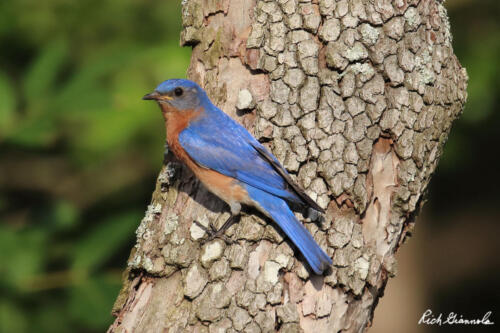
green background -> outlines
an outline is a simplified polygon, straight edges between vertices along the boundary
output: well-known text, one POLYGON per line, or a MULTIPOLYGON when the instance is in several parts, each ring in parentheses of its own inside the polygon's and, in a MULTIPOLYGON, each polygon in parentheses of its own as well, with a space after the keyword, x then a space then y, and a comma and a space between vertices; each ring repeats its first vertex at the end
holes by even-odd
MULTIPOLYGON (((163 157, 164 129, 160 114, 154 105, 142 101, 141 97, 166 78, 185 77, 191 49, 179 47, 180 3, 176 1, 102 0, 73 1, 59 0, 0 1, 0 332, 103 332, 112 321, 110 310, 121 284, 121 275, 135 238, 134 230, 138 225, 148 204, 163 157)), ((468 102, 462 118, 455 123, 437 172, 432 182, 424 215, 432 228, 453 229, 453 217, 462 212, 499 221, 498 168, 500 112, 495 112, 499 105, 500 42, 498 1, 450 1, 446 2, 451 20, 455 51, 470 77, 468 102)), ((489 297, 472 302, 464 302, 464 313, 475 313, 498 305, 498 291, 493 291, 484 283, 485 289, 476 292, 489 297)), ((446 308, 446 302, 470 285, 470 277, 455 281, 451 290, 437 290, 433 302, 446 308)), ((478 272, 474 285, 498 280, 498 258, 487 272, 478 272)), ((490 227, 498 229, 492 221, 490 227)))

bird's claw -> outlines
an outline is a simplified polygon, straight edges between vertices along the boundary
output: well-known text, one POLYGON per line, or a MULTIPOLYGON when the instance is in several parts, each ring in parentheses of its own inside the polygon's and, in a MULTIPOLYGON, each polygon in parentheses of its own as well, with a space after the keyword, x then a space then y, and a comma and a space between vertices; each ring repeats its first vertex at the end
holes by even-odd
POLYGON ((203 225, 199 222, 195 220, 193 222, 199 227, 206 232, 207 236, 206 238, 201 240, 201 243, 204 244, 207 242, 214 240, 216 238, 222 239, 224 241, 228 244, 232 244, 233 242, 232 240, 223 234, 225 230, 222 228, 218 230, 215 227, 210 221, 209 226, 210 227, 207 227, 203 225))

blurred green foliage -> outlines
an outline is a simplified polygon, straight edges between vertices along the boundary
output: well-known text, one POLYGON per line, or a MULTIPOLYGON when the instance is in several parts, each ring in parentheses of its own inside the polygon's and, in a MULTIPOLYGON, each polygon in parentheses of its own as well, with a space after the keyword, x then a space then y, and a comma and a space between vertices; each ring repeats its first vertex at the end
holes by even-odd
MULTIPOLYGON (((141 97, 166 78, 184 77, 189 62, 190 50, 178 46, 180 27, 180 2, 168 0, 99 0, 75 1, 53 0, 5 0, 0 2, 0 313, 0 332, 102 332, 112 321, 110 309, 120 287, 122 271, 135 238, 134 232, 148 203, 163 156, 164 135, 163 122, 155 105, 141 101, 141 97)), ((496 0, 446 2, 451 18, 455 52, 469 73, 469 99, 463 116, 453 129, 437 174, 431 185, 431 203, 445 215, 450 204, 461 205, 461 196, 467 191, 476 190, 481 198, 499 196, 466 180, 468 174, 482 172, 486 175, 495 173, 497 155, 483 154, 489 145, 499 145, 500 113, 494 111, 499 107, 500 50, 499 7, 496 0), (457 189, 457 178, 463 179, 462 187, 457 189)))
POLYGON ((500 145, 499 129, 500 125, 500 113, 496 112, 500 106, 500 19, 500 2, 496 0, 457 0, 445 2, 450 18, 454 50, 460 62, 466 69, 469 77, 467 102, 461 118, 454 123, 437 171, 430 184, 429 197, 429 205, 433 213, 441 216, 458 209, 472 209, 477 211, 492 212, 500 202, 500 198, 496 184, 500 185, 496 175, 500 158, 497 152, 500 145))
POLYGON ((161 115, 154 104, 142 102, 141 97, 166 78, 185 77, 191 50, 179 47, 180 17, 180 1, 100 0, 75 1, 41 0, 0 1, 0 188, 0 332, 102 332, 112 321, 110 311, 121 284, 121 274, 135 239, 134 232, 150 199, 156 175, 162 163, 164 144, 164 127, 161 115))

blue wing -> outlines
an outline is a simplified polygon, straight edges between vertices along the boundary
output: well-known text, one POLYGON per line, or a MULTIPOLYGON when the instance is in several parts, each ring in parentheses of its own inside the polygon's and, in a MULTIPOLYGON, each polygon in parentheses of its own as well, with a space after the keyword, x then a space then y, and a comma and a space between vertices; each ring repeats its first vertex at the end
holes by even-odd
POLYGON ((224 113, 218 109, 195 120, 179 134, 179 142, 192 159, 202 166, 212 169, 223 174, 237 179, 242 182, 290 201, 303 204, 304 201, 287 180, 288 174, 273 155, 268 152, 248 131, 224 113))

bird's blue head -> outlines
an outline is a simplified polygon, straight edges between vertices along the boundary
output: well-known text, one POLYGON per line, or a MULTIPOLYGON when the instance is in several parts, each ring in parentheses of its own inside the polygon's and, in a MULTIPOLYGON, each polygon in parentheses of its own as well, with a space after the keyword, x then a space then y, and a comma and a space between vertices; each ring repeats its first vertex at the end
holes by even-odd
POLYGON ((171 79, 165 81, 158 85, 154 92, 148 94, 143 97, 144 100, 156 100, 161 105, 170 106, 178 110, 192 110, 197 108, 209 99, 203 89, 195 82, 185 79, 171 79))

